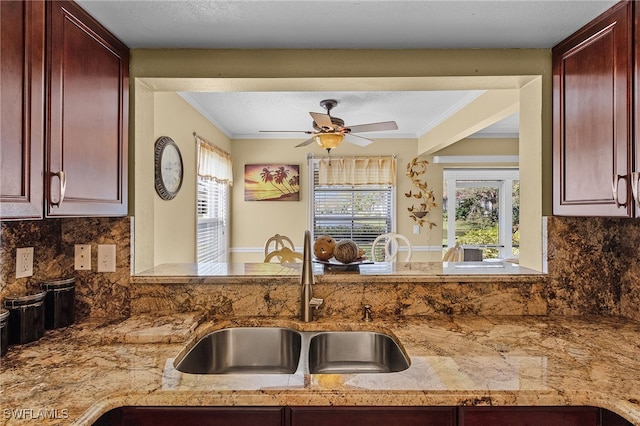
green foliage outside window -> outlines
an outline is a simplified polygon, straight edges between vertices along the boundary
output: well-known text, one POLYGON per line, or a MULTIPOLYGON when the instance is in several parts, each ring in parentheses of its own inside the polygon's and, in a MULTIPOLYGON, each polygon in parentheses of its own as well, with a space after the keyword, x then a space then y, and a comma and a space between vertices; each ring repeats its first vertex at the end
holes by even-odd
MULTIPOLYGON (((455 211, 456 229, 456 241, 464 246, 498 245, 499 241, 498 194, 495 188, 489 187, 470 187, 468 188, 458 188, 456 192, 456 207, 455 211)), ((520 186, 519 181, 513 181, 512 215, 513 231, 512 235, 513 255, 519 255, 519 218, 520 202, 519 198, 520 186)), ((498 248, 485 248, 483 252, 483 258, 497 258, 499 254, 498 248)), ((449 212, 445 211, 443 215, 443 246, 447 246, 447 236, 446 232, 449 212)))

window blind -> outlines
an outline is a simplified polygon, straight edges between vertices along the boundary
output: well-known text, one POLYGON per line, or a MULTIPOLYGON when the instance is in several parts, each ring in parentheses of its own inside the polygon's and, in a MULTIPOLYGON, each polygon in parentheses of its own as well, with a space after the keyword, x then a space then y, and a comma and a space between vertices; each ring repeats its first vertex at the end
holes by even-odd
MULTIPOLYGON (((357 177, 357 184, 320 184, 319 160, 312 160, 313 169, 312 222, 314 239, 322 235, 329 235, 338 241, 342 239, 350 239, 357 243, 359 247, 365 250, 366 256, 370 258, 370 251, 372 242, 378 235, 390 232, 393 230, 395 189, 394 185, 390 184, 366 183, 362 176, 357 177)), ((368 173, 366 169, 351 172, 358 174, 368 173)))
POLYGON ((228 256, 227 229, 228 225, 227 220, 229 184, 198 177, 197 202, 197 263, 212 263, 227 262, 228 256))
POLYGON ((197 260, 198 264, 228 262, 229 243, 228 239, 229 203, 230 187, 232 183, 232 163, 230 155, 207 141, 194 134, 198 144, 197 203, 197 215, 196 246, 197 260))

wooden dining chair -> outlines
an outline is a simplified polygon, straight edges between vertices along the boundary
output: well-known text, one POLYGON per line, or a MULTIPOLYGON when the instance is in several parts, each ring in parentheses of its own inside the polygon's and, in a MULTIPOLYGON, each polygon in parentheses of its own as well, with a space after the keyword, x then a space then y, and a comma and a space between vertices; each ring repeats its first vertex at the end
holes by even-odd
POLYGON ((265 257, 264 262, 269 263, 274 259, 281 263, 292 263, 298 261, 302 261, 303 257, 302 253, 296 252, 295 247, 292 241, 289 237, 279 234, 275 234, 266 241, 264 249, 265 257))
POLYGON ((401 243, 404 243, 407 249, 407 254, 405 258, 405 262, 409 262, 412 256, 412 247, 408 239, 404 235, 395 233, 388 233, 377 236, 372 245, 371 257, 373 261, 377 261, 376 256, 377 251, 384 253, 384 258, 379 261, 395 262, 396 261, 401 243), (379 244, 384 244, 383 249, 381 250, 377 249, 379 244))
POLYGON ((464 259, 464 250, 457 241, 455 246, 448 249, 446 253, 444 254, 443 259, 444 262, 462 262, 464 259))

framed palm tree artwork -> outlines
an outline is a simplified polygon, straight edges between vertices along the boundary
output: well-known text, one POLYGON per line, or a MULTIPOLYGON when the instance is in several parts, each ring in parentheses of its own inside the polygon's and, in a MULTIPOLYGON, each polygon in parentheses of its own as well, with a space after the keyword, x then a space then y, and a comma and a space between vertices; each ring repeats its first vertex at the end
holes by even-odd
POLYGON ((244 174, 244 201, 299 201, 300 180, 299 177, 299 165, 281 164, 246 164, 244 174))

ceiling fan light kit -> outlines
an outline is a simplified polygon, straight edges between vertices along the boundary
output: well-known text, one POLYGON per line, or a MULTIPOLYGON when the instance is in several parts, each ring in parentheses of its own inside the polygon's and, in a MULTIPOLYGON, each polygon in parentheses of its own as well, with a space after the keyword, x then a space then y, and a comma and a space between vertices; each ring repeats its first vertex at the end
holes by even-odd
POLYGON ((374 142, 371 140, 353 133, 393 130, 399 129, 395 121, 363 124, 354 126, 345 126, 345 122, 340 118, 331 116, 330 111, 337 106, 338 101, 334 99, 325 99, 319 103, 328 113, 323 113, 309 112, 313 120, 312 127, 315 131, 280 131, 268 130, 260 132, 295 132, 309 134, 313 135, 310 138, 295 146, 298 147, 306 146, 315 142, 322 148, 329 152, 341 144, 348 134, 347 142, 353 143, 357 145, 364 146, 374 142))
POLYGON ((340 144, 344 138, 344 134, 336 132, 332 132, 330 133, 321 133, 314 136, 313 138, 315 141, 321 148, 329 150, 335 148, 340 145, 340 144))

